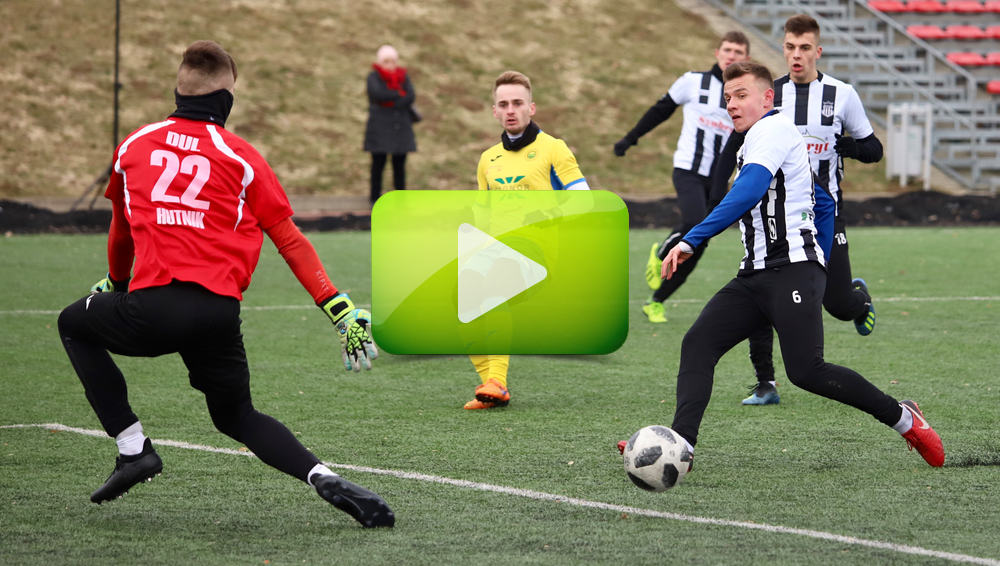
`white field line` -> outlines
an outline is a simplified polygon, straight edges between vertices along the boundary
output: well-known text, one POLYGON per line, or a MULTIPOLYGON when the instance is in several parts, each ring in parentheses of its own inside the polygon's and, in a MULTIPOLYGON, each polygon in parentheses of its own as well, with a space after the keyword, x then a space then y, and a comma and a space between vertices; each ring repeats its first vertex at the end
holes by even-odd
MULTIPOLYGON (((907 297, 875 297, 876 304, 883 302, 936 302, 959 301, 988 302, 1000 302, 1000 297, 979 296, 957 297, 907 297)), ((302 310, 308 310, 317 308, 313 305, 284 305, 243 307, 242 311, 302 310)), ((0 310, 0 315, 58 315, 61 310, 0 310)), ((668 300, 667 303, 686 304, 705 304, 709 299, 692 299, 668 300)), ((370 309, 372 305, 356 304, 358 308, 370 309)), ((644 304, 645 300, 630 301, 630 304, 644 304)))
MULTIPOLYGON (((825 532, 774 525, 701 517, 605 503, 522 489, 418 473, 325 462, 328 467, 382 475, 505 494, 543 501, 550 501, 577 506, 633 515, 703 524, 756 530, 779 534, 792 534, 840 543, 869 547, 900 553, 931 557, 962 563, 978 564, 988 566, 1000 566, 1000 560, 932 550, 903 544, 864 539, 825 532)), ((69 432, 89 436, 106 438, 104 431, 71 427, 56 423, 24 424, 2 425, 0 429, 39 428, 69 432)), ((239 456, 254 457, 251 452, 188 443, 170 440, 156 440, 157 445, 239 456)))

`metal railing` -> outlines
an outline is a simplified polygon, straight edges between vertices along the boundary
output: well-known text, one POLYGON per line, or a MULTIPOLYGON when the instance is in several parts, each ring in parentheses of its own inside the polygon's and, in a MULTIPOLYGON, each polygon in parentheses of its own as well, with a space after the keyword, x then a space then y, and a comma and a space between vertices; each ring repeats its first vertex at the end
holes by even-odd
MULTIPOLYGON (((993 157, 1000 154, 994 129, 1000 121, 994 110, 996 104, 977 102, 979 85, 975 77, 965 69, 950 62, 942 52, 921 39, 910 37, 903 26, 880 12, 868 8, 865 0, 833 0, 829 2, 805 2, 798 0, 728 0, 706 0, 712 5, 737 20, 750 24, 750 30, 767 44, 780 49, 785 18, 796 13, 806 13, 818 21, 828 45, 846 48, 828 51, 820 62, 837 69, 834 75, 854 85, 867 106, 884 110, 893 102, 921 102, 931 106, 934 123, 934 153, 931 160, 935 167, 968 189, 985 189, 995 192, 1000 183, 1000 164, 993 157), (894 49, 890 53, 903 57, 880 56, 878 51, 890 52, 880 47, 895 47, 896 34, 910 42, 910 58, 904 52, 894 49), (857 41, 850 30, 854 30, 881 45, 871 47, 857 41), (924 69, 909 74, 899 71, 898 66, 924 69), (940 127, 945 134, 938 139, 936 132, 940 127)), ((884 127, 888 124, 884 113, 868 112, 873 121, 884 127)))

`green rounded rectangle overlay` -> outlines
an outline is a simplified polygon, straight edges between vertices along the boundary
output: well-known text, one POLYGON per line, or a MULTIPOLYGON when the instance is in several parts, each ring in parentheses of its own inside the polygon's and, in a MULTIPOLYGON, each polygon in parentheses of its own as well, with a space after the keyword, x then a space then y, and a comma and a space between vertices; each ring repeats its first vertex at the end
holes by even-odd
POLYGON ((628 209, 616 194, 605 191, 472 191, 394 191, 380 197, 372 212, 372 328, 375 341, 383 350, 395 354, 608 354, 620 348, 628 333, 628 209))

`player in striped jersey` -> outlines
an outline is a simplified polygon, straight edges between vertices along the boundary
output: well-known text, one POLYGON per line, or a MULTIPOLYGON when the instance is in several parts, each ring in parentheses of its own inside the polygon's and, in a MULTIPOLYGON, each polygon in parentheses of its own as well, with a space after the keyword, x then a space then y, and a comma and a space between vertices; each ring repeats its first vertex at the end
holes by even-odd
POLYGON ((730 64, 749 60, 750 47, 748 38, 741 32, 731 31, 723 35, 714 53, 717 63, 708 71, 686 73, 674 82, 667 93, 643 115, 636 126, 613 146, 616 156, 624 156, 628 148, 637 144, 638 139, 669 118, 678 107, 683 107, 682 131, 674 153, 672 178, 681 214, 681 223, 663 242, 652 245, 645 273, 647 283, 654 292, 648 299, 642 309, 651 323, 666 323, 662 302, 679 288, 693 270, 704 251, 704 247, 699 248, 692 259, 685 264, 671 280, 661 280, 659 276, 661 260, 689 229, 705 218, 713 203, 720 201, 725 192, 724 188, 716 195, 710 195, 711 183, 716 159, 732 132, 732 123, 726 111, 722 93, 722 73, 730 64))
MULTIPOLYGON (((486 191, 590 190, 589 186, 578 165, 575 157, 565 142, 541 131, 531 118, 535 113, 530 80, 522 73, 507 70, 496 79, 493 92, 493 115, 502 126, 501 142, 482 153, 477 169, 478 190, 486 191)), ((465 410, 478 410, 506 406, 510 399, 507 383, 510 356, 505 354, 469 355, 482 382, 475 390, 475 398, 464 405, 465 410)), ((487 287, 489 282, 497 282, 511 276, 519 277, 522 267, 508 259, 499 258, 487 264, 476 264, 462 270, 459 275, 462 285, 473 287, 487 287)), ((491 216, 495 230, 497 221, 503 223, 512 220, 491 216)), ((507 228, 514 229, 522 224, 521 217, 507 228)), ((515 197, 517 193, 500 193, 515 197)))
MULTIPOLYGON (((806 144, 813 170, 821 187, 832 195, 837 205, 833 245, 829 259, 828 280, 823 301, 825 309, 838 320, 854 321, 857 331, 864 337, 873 331, 875 320, 875 312, 865 281, 852 278, 845 224, 841 215, 842 194, 840 184, 843 178, 843 158, 852 158, 865 163, 877 162, 882 158, 883 148, 875 134, 856 91, 850 85, 817 71, 816 64, 823 50, 819 45, 820 29, 815 19, 805 15, 796 15, 786 21, 783 48, 789 74, 776 79, 774 106, 794 121, 806 144)), ((767 326, 750 338, 750 356, 758 380, 749 396, 743 400, 743 405, 762 405, 779 403, 780 399, 775 386, 773 361, 773 331, 767 326)), ((733 168, 733 157, 743 138, 743 134, 733 134, 720 157, 713 190, 723 192, 733 168)))
POLYGON ((858 408, 895 430, 932 466, 943 466, 945 455, 939 435, 928 425, 916 403, 906 400, 899 403, 853 370, 826 362, 823 357, 822 302, 826 285, 825 261, 831 244, 835 203, 827 192, 815 185, 804 141, 791 119, 773 109, 774 90, 771 73, 761 65, 747 62, 731 65, 724 74, 727 106, 736 131, 747 132, 738 156, 738 174, 730 192, 703 222, 692 228, 663 260, 661 275, 670 279, 703 242, 739 220, 746 252, 736 277, 712 297, 683 339, 676 390, 677 404, 671 427, 694 448, 711 394, 715 367, 722 356, 766 323, 777 331, 789 381, 810 392, 858 408))

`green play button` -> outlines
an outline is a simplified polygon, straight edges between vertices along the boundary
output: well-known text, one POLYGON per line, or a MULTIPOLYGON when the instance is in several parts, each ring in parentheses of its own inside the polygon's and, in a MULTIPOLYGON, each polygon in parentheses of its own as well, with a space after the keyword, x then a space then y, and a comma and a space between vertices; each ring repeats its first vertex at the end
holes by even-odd
POLYGON ((608 354, 618 349, 627 337, 628 211, 619 197, 608 191, 396 191, 380 197, 372 212, 372 311, 374 340, 385 351, 397 354, 608 354))

